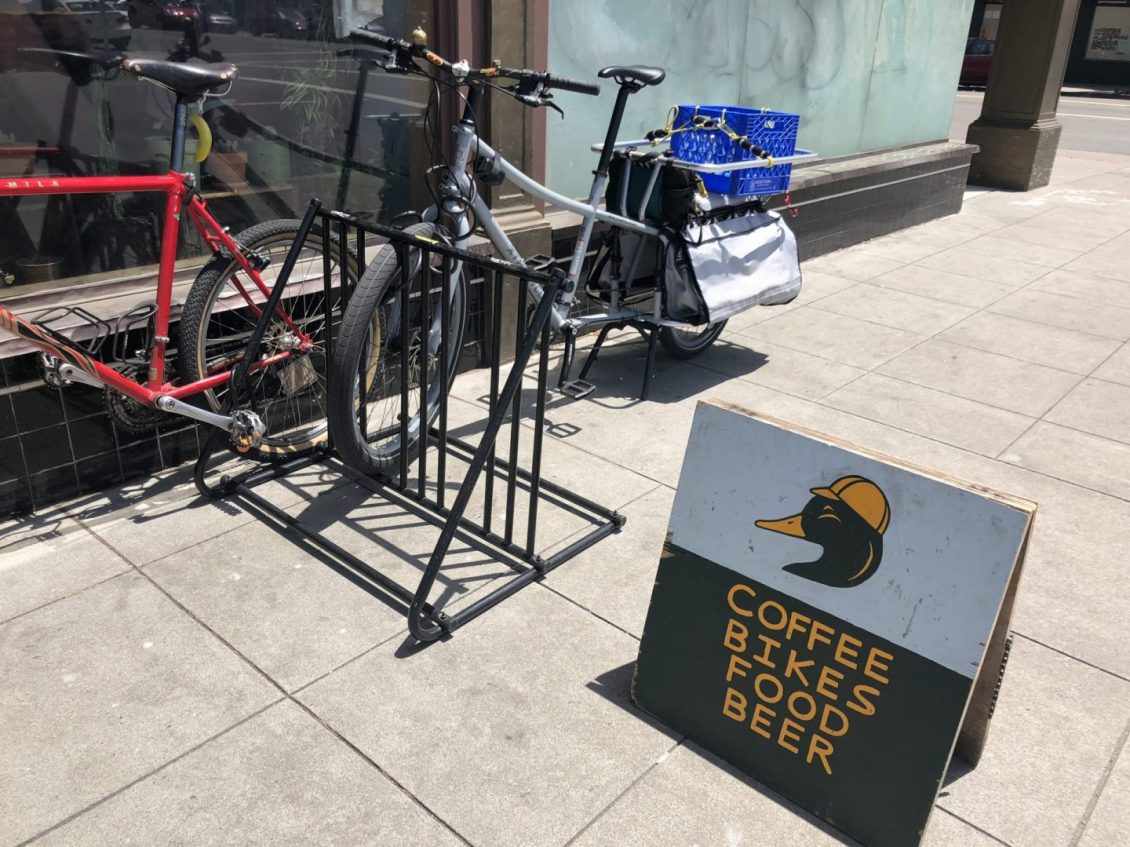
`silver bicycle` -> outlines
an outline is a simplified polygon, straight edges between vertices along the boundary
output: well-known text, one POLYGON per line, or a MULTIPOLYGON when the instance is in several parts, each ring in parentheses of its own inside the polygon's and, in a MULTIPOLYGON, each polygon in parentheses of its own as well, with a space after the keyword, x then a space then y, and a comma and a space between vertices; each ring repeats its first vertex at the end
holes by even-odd
MULTIPOLYGON (((350 39, 388 51, 380 66, 389 73, 426 75, 438 86, 465 90, 463 115, 454 128, 456 137, 453 161, 431 168, 429 187, 435 202, 404 228, 424 245, 440 242, 466 249, 473 232, 480 228, 502 258, 525 267, 538 262, 521 256, 490 211, 475 181, 493 185, 508 180, 526 193, 581 216, 581 225, 563 286, 550 314, 551 328, 565 340, 559 389, 570 397, 584 397, 593 386, 582 379, 569 379, 576 335, 593 328, 635 327, 649 337, 648 368, 650 372, 656 340, 672 355, 687 359, 707 349, 719 336, 725 323, 697 324, 672 317, 658 281, 638 286, 644 255, 662 232, 645 214, 665 165, 706 173, 767 165, 758 159, 740 165, 694 164, 656 156, 650 141, 615 142, 629 95, 664 80, 665 71, 648 66, 613 66, 599 70, 598 77, 612 79, 619 87, 604 143, 593 147, 600 155, 587 201, 579 201, 554 192, 517 169, 478 136, 475 120, 487 88, 501 92, 530 107, 555 107, 552 90, 597 96, 599 85, 555 76, 543 71, 499 67, 471 68, 466 61, 452 63, 427 48, 425 34, 418 29, 410 42, 364 30, 353 30, 350 39), (585 290, 605 308, 595 313, 572 314, 596 221, 610 225, 612 258, 585 290), (634 218, 600 208, 615 155, 649 168, 642 196, 628 197, 628 178, 620 180, 617 210, 638 212, 634 218), (619 235, 634 234, 633 250, 619 251, 619 235)), ((332 439, 341 456, 352 466, 367 473, 385 473, 395 466, 404 447, 410 448, 435 415, 441 392, 448 390, 457 367, 468 307, 468 286, 459 263, 442 266, 429 262, 421 251, 401 250, 386 245, 379 250, 357 284, 344 315, 332 365, 329 420, 332 439), (401 394, 404 372, 415 385, 406 445, 402 443, 401 394), (443 324, 447 324, 449 360, 445 368, 436 367, 443 324), (441 320, 440 308, 448 308, 447 321, 441 320), (441 372, 448 374, 448 385, 442 384, 441 372), (414 329, 402 332, 402 321, 414 329), (439 292, 450 291, 446 303, 439 292)), ((535 301, 540 298, 540 287, 532 287, 535 301)), ((775 159, 781 165, 793 159, 775 159)))

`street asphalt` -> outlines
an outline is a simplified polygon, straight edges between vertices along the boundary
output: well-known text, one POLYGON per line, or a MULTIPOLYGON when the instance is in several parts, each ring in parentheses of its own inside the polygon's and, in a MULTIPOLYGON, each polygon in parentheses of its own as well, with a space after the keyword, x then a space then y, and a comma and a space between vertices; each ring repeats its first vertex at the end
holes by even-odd
MULTIPOLYGON (((1060 143, 1061 149, 1123 154, 1130 155, 1130 99, 1070 95, 1060 97, 1057 116, 1063 127, 1060 143)), ((951 123, 950 139, 965 141, 967 126, 980 116, 984 91, 971 89, 957 91, 951 123)))

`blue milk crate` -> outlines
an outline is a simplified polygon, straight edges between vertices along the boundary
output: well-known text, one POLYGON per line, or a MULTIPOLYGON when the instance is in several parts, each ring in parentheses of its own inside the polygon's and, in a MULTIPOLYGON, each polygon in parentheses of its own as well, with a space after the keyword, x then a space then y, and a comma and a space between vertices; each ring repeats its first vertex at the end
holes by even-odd
MULTIPOLYGON (((679 105, 673 126, 674 130, 691 125, 694 115, 724 120, 726 126, 775 157, 791 156, 795 152, 800 116, 795 114, 733 106, 705 106, 679 105)), ((745 151, 721 129, 692 129, 671 135, 671 148, 676 158, 687 162, 711 164, 744 161, 756 158, 753 153, 745 151)), ((767 195, 785 192, 788 188, 791 175, 791 163, 767 168, 754 168, 699 175, 708 191, 733 195, 767 195)))

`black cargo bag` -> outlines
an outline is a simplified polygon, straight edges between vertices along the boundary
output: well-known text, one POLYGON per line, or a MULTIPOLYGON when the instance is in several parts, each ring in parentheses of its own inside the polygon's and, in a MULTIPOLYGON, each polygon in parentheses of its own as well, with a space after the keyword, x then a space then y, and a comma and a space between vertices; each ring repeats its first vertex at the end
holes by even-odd
POLYGON ((641 220, 640 208, 656 166, 661 169, 641 218, 677 230, 686 225, 695 208, 694 199, 698 183, 695 173, 663 164, 656 164, 656 158, 632 159, 616 155, 609 165, 609 179, 605 193, 606 209, 614 214, 641 220), (625 208, 621 208, 622 186, 626 179, 628 183, 625 208))

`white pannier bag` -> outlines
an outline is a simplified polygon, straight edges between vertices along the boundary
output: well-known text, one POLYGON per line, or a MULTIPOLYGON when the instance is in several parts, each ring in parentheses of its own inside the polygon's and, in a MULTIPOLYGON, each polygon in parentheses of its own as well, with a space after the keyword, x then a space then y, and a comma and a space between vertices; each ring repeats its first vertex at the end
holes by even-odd
POLYGON ((697 323, 717 323, 756 305, 780 305, 793 300, 801 289, 801 276, 795 236, 777 213, 748 205, 729 209, 720 204, 721 195, 711 195, 713 209, 700 220, 691 222, 679 237, 666 238, 664 276, 668 313, 671 318, 697 323))

